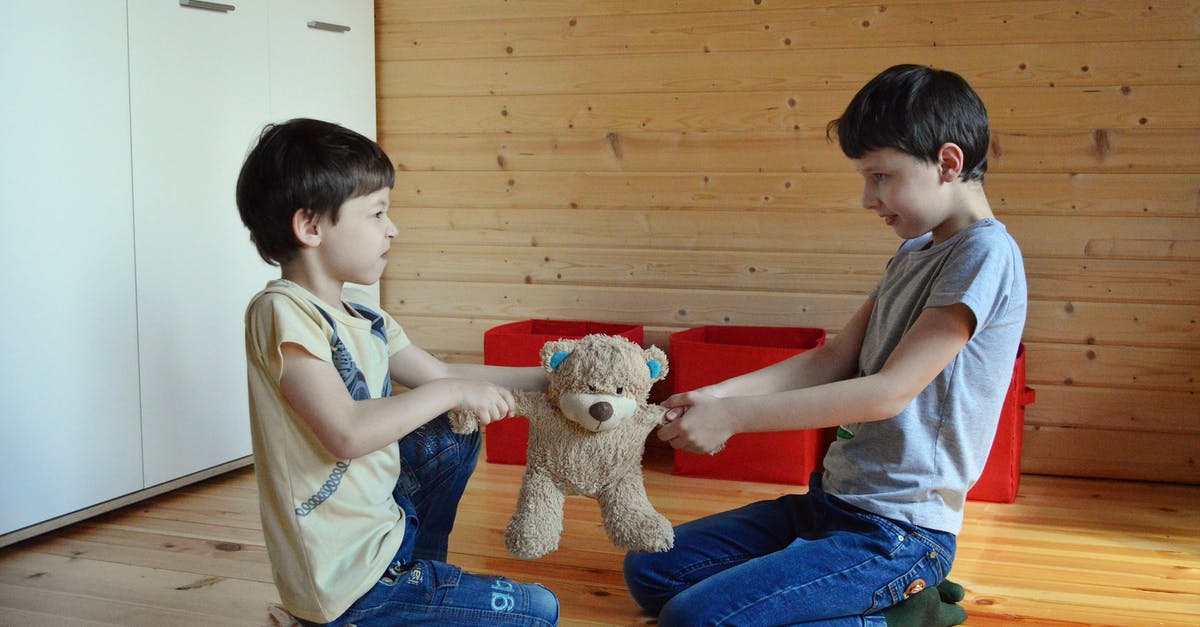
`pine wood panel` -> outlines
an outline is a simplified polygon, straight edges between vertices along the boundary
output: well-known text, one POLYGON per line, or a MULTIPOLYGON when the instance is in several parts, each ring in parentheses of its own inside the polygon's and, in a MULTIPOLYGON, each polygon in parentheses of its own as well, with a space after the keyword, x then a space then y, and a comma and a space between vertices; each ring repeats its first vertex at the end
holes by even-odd
MULTIPOLYGON (((1037 0, 980 4, 937 2, 907 5, 823 6, 788 6, 784 3, 769 11, 681 12, 572 16, 556 19, 508 14, 502 28, 493 28, 492 18, 438 22, 388 19, 377 26, 385 42, 377 52, 380 60, 506 57, 574 56, 583 51, 593 55, 623 55, 635 50, 641 53, 764 51, 783 49, 852 49, 879 46, 882 41, 893 46, 930 46, 1033 43, 1046 44, 1069 40, 1101 43, 1193 39, 1200 24, 1200 13, 1194 3, 1183 1, 1149 4, 1132 0, 1106 3, 1101 9, 1083 3, 1047 3, 1037 0)), ((405 11, 403 17, 412 17, 413 11, 405 11)))
MULTIPOLYGON (((640 2, 625 0, 465 0, 450 6, 436 0, 410 0, 394 7, 378 6, 376 23, 406 22, 474 21, 481 18, 494 19, 567 17, 587 15, 628 15, 689 12, 769 11, 775 3, 759 0, 647 0, 640 2)), ((820 5, 830 7, 853 6, 877 6, 868 0, 827 0, 820 5)), ((894 6, 925 3, 929 0, 896 0, 887 4, 894 6)), ((964 4, 988 0, 964 0, 964 4)))
MULTIPOLYGON (((403 132, 407 129, 439 133, 525 133, 556 129, 578 133, 600 133, 638 131, 699 132, 718 127, 731 132, 764 132, 819 128, 838 115, 854 95, 855 89, 833 89, 817 92, 732 92, 470 96, 423 96, 388 98, 381 110, 387 117, 381 124, 403 132)), ((1136 87, 1125 86, 1031 87, 981 89, 980 96, 987 105, 991 122, 995 127, 1037 130, 1088 129, 1187 128, 1195 122, 1194 86, 1150 85, 1136 87)))
MULTIPOLYGON (((408 292, 426 292, 420 281, 439 281, 448 285, 443 292, 429 292, 433 307, 442 299, 456 307, 484 307, 493 299, 552 305, 557 300, 575 300, 583 308, 591 308, 607 317, 631 313, 624 307, 625 297, 610 291, 580 287, 609 288, 630 292, 629 299, 665 309, 699 291, 726 290, 730 309, 757 299, 763 309, 804 306, 813 294, 828 293, 840 295, 835 305, 821 308, 835 313, 858 306, 875 285, 881 265, 875 258, 856 272, 825 256, 804 256, 792 271, 778 271, 777 255, 644 252, 639 262, 637 250, 609 251, 580 255, 589 261, 556 264, 552 257, 562 251, 540 248, 525 249, 529 258, 517 268, 510 268, 522 250, 500 249, 480 258, 463 248, 435 249, 413 247, 394 260, 407 271, 395 273, 387 285, 404 303, 386 303, 420 315, 429 314, 424 304, 404 296, 408 292), (802 274, 809 264, 823 269, 820 273, 802 274), (594 293, 590 302, 574 292, 594 293), (463 284, 491 280, 487 287, 463 284), (544 270, 530 269, 541 262, 550 267, 544 270), (542 285, 554 291, 535 294, 542 285), (679 289, 689 290, 689 295, 678 294, 679 289), (454 296, 461 289, 467 294, 454 296)), ((1024 337, 1029 341, 1172 348, 1200 350, 1200 308, 1193 304, 1177 305, 1151 301, 1143 290, 1141 302, 1111 302, 1061 301, 1062 295, 1034 293, 1024 337)), ((782 315, 771 324, 795 324, 795 317, 782 315)), ((646 323, 663 324, 679 321, 659 316, 646 323)), ((523 308, 512 315, 529 315, 530 310, 523 308)), ((796 315, 809 313, 803 308, 796 315)))
POLYGON ((1036 390, 1036 402, 1027 408, 1027 423, 1069 428, 1084 425, 1113 432, 1118 436, 1125 431, 1145 431, 1162 434, 1184 433, 1200 435, 1200 423, 1189 420, 1179 420, 1179 416, 1189 416, 1195 411, 1196 397, 1195 392, 1177 392, 1154 390, 1101 387, 1084 387, 1044 381, 1032 383, 1036 390))
POLYGON ((621 55, 532 58, 407 61, 377 60, 378 95, 385 98, 404 96, 575 93, 612 93, 795 90, 856 89, 881 70, 899 61, 953 67, 976 88, 1027 86, 1086 86, 1195 85, 1200 82, 1200 64, 1196 60, 1200 44, 1195 40, 1174 41, 1162 40, 1149 42, 1023 44, 963 46, 913 46, 853 48, 853 54, 840 54, 826 50, 785 50, 774 52, 644 54, 634 51, 621 55))
POLYGON ((1119 475, 1148 479, 1195 483, 1197 466, 1196 452, 1200 450, 1200 434, 1173 434, 1168 438, 1152 432, 1064 427, 1035 427, 1026 430, 1021 470, 1033 473, 1101 477, 1119 475))
MULTIPOLYGON (((861 178, 853 172, 760 173, 600 172, 463 172, 399 171, 392 194, 393 218, 407 221, 403 211, 414 208, 443 209, 619 209, 656 208, 679 210, 709 209, 773 211, 833 211, 859 207, 861 178)), ((1015 215, 1126 217, 1200 217, 1200 194, 1195 174, 1061 173, 1057 174, 988 172, 986 186, 995 210, 1007 220, 1015 215)))
POLYGON ((450 7, 422 1, 378 4, 380 140, 399 167, 391 214, 401 230, 384 285, 385 302, 424 346, 451 359, 479 361, 482 332, 494 324, 531 317, 644 323, 648 341, 664 345, 671 332, 699 324, 790 324, 837 329, 869 289, 899 242, 859 207, 860 180, 824 131, 861 83, 894 61, 926 63, 955 70, 972 82, 989 108, 994 136, 987 188, 993 207, 1023 248, 1032 299, 1026 333, 1030 384, 1047 390, 1029 410, 1025 464, 1040 471, 1195 481, 1196 363, 1200 363, 1200 166, 1194 146, 1200 132, 1200 5, 1180 0, 1164 3, 1001 0, 986 2, 780 2, 747 0, 550 2, 538 0, 473 0, 450 7), (1069 445, 1071 463, 1056 462, 1053 451, 1069 445))
MULTIPOLYGON (((1024 476, 1016 504, 969 503, 951 577, 967 588, 968 626, 987 627, 1013 624, 1127 626, 1192 624, 1200 604, 1200 536, 1193 522, 1200 516, 1200 487, 1024 476)), ((272 625, 268 608, 277 602, 257 522, 257 495, 252 468, 247 468, 0 550, 0 624, 28 626, 272 625)), ((652 625, 626 593, 620 571, 621 553, 604 538, 595 502, 578 496, 567 499, 562 547, 545 558, 524 562, 506 554, 501 535, 514 506, 523 467, 481 462, 459 508, 458 522, 451 538, 449 561, 473 572, 498 574, 549 585, 560 598, 563 627, 652 625)), ((645 481, 652 503, 674 523, 796 491, 803 487, 671 476, 669 451, 653 449, 647 452, 645 481)))
MULTIPOLYGON (((764 252, 760 251, 701 251, 630 248, 580 248, 548 246, 535 247, 408 243, 391 250, 392 278, 448 282, 467 281, 516 284, 629 285, 645 287, 839 293, 865 295, 874 288, 889 257, 885 254, 764 252)), ((1090 301, 1107 308, 1113 303, 1142 304, 1200 304, 1200 280, 1194 262, 1091 259, 1084 261, 1069 259, 1026 258, 1030 297, 1036 300, 1090 301)), ((1194 309, 1180 308, 1175 317, 1184 336, 1193 334, 1194 309)))
MULTIPOLYGON (((567 247, 609 247, 618 245, 638 248, 698 250, 716 249, 839 253, 847 250, 893 255, 899 243, 879 222, 858 208, 826 213, 798 212, 646 210, 591 210, 581 209, 484 210, 423 208, 415 210, 393 210, 390 214, 400 229, 396 244, 425 243, 567 247)), ((1145 219, 1140 217, 1078 218, 1063 216, 1000 216, 1017 239, 1026 257, 1074 258, 1082 261, 1094 258, 1200 261, 1200 221, 1188 218, 1145 219)))
MULTIPOLYGON (((837 147, 826 140, 824 131, 795 131, 750 134, 721 132, 684 133, 643 132, 576 134, 407 134, 398 138, 385 133, 382 137, 398 167, 405 170, 482 171, 599 171, 666 172, 719 170, 725 172, 845 172, 848 166, 837 147)), ((1193 152, 1178 152, 1177 145, 1200 143, 1200 129, 1150 129, 1023 132, 1019 129, 1011 132, 994 132, 990 165, 998 171, 1145 173, 1151 172, 1184 173, 1200 171, 1200 157, 1193 152), (1057 148, 1048 153, 1047 145, 1057 148)))

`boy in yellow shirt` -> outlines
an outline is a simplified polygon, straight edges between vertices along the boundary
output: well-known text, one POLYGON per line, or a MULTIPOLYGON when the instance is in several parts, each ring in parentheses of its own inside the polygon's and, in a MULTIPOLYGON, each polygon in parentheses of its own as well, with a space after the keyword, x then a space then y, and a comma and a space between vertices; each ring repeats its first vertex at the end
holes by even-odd
POLYGON ((376 142, 342 127, 318 120, 298 119, 267 127, 244 162, 237 184, 238 211, 264 261, 281 267, 281 279, 273 280, 251 300, 246 312, 246 345, 253 445, 263 527, 275 581, 285 607, 305 625, 555 625, 558 617, 558 598, 544 586, 467 573, 444 561, 458 503, 477 461, 481 435, 452 434, 445 413, 451 409, 472 410, 483 424, 512 415, 511 389, 545 389, 542 369, 443 363, 412 343, 389 314, 343 300, 344 283, 372 284, 381 277, 396 230, 387 213, 395 169, 376 142), (392 382, 409 390, 393 396, 392 382))

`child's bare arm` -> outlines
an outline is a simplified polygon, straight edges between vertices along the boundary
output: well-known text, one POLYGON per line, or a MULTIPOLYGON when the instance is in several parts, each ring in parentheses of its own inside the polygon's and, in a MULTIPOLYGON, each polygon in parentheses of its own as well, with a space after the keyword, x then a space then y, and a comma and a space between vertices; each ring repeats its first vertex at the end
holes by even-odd
POLYGON ((893 352, 881 370, 870 376, 848 379, 780 393, 720 398, 712 397, 695 397, 684 415, 659 431, 659 436, 677 448, 702 453, 714 451, 732 435, 740 432, 808 429, 887 419, 897 414, 945 368, 971 337, 975 323, 974 315, 964 304, 926 309, 893 352))
POLYGON ((545 370, 540 367, 510 367, 475 364, 446 364, 451 376, 461 378, 478 379, 491 382, 509 389, 531 391, 544 391, 547 387, 548 383, 545 370))
MULTIPOLYGON (((446 378, 428 379, 404 393, 389 397, 359 401, 352 398, 333 365, 312 355, 295 344, 285 343, 281 348, 283 360, 280 387, 286 401, 306 423, 329 452, 340 458, 354 458, 377 450, 399 439, 427 421, 450 409, 457 408, 468 409, 490 420, 500 419, 510 413, 513 403, 512 394, 503 387, 482 381, 446 378)), ((415 367, 420 370, 420 356, 415 367)))
POLYGON ((523 390, 545 390, 547 385, 545 371, 540 367, 507 367, 476 364, 453 364, 444 362, 415 345, 410 345, 392 356, 389 363, 392 379, 408 387, 414 388, 434 380, 447 378, 462 379, 470 379, 489 382, 505 388, 523 390))
POLYGON ((666 417, 670 421, 683 414, 695 398, 747 396, 770 394, 819 385, 852 377, 858 369, 858 357, 875 300, 868 298, 837 335, 821 346, 804 352, 768 367, 689 392, 674 395, 661 403, 670 410, 666 417))

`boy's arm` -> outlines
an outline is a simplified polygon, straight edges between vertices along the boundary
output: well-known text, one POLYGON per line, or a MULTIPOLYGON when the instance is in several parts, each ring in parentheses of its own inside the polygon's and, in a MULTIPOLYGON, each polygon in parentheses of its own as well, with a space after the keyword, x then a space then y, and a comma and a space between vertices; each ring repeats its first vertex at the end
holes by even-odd
POLYGON ((714 396, 724 397, 766 394, 809 387, 849 378, 856 374, 861 347, 875 301, 869 297, 859 308, 838 334, 820 346, 763 369, 724 381, 711 387, 714 396))
POLYGON ((711 397, 721 398, 770 394, 825 384, 854 376, 858 369, 858 359, 866 329, 874 306, 874 300, 868 297, 838 334, 822 345, 767 367, 689 392, 673 395, 660 404, 671 409, 665 418, 672 420, 683 414, 695 399, 711 397))
POLYGON ((446 364, 452 376, 464 378, 485 380, 506 388, 527 391, 543 391, 547 389, 548 383, 545 370, 541 366, 529 367, 509 367, 472 364, 446 364))
POLYGON ((411 344, 391 356, 389 366, 393 380, 410 388, 415 388, 435 380, 448 378, 467 379, 489 382, 504 388, 536 391, 545 390, 547 386, 545 371, 540 367, 507 367, 476 364, 450 364, 442 361, 415 345, 411 344))
POLYGON ((957 304, 925 310, 894 350, 881 370, 870 376, 841 380, 805 388, 771 394, 720 398, 695 396, 683 416, 659 430, 659 437, 682 449, 700 453, 714 452, 734 433, 808 429, 887 419, 899 413, 945 368, 970 339, 975 325, 974 315, 966 305, 957 304))
MULTIPOLYGON (((329 452, 342 459, 355 458, 380 449, 399 439, 432 418, 451 409, 469 409, 477 414, 484 424, 508 415, 513 405, 512 395, 507 389, 481 381, 447 378, 427 379, 407 392, 386 398, 353 400, 333 364, 312 355, 298 345, 288 342, 281 346, 283 364, 280 379, 281 393, 292 408, 306 423, 329 452)), ((396 353, 403 353, 416 347, 411 346, 396 353)), ((417 355, 418 368, 422 362, 417 355)))

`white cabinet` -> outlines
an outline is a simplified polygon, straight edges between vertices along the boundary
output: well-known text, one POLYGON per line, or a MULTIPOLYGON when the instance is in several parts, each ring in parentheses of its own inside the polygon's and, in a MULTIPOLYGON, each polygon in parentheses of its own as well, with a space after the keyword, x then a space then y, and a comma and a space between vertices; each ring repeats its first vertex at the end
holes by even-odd
POLYGON ((0 534, 133 491, 143 487, 138 403, 138 353, 134 282, 133 217, 131 207, 129 118, 125 2, 109 0, 92 2, 0 2, 0 139, 0 288, 4 293, 0 324, 6 344, 0 352, 0 456, 6 469, 0 480, 0 534))
MULTIPOLYGON (((376 103, 374 49, 374 7, 371 1, 315 0, 272 0, 270 7, 271 111, 274 119, 280 121, 297 117, 316 118, 336 123, 376 139, 376 103)), ((348 298, 367 305, 379 305, 379 287, 377 283, 370 286, 347 286, 356 292, 348 298)))
POLYGON ((296 117, 317 118, 340 124, 372 138, 376 138, 376 125, 373 3, 369 2, 347 2, 340 0, 273 0, 270 7, 271 108, 273 117, 280 120, 296 117))
POLYGON ((0 482, 0 546, 48 520, 80 511, 102 511, 110 498, 123 502, 250 454, 242 311, 251 296, 279 271, 260 261, 236 212, 234 189, 240 164, 264 123, 296 117, 326 118, 375 137, 373 3, 369 0, 227 0, 230 11, 184 8, 178 0, 51 0, 0 4, 0 203, 6 227, 0 233, 0 285, 6 295, 0 318, 10 348, 0 352, 0 451, 9 469, 0 482), (309 21, 350 27, 346 33, 309 28, 309 21))
POLYGON ((129 2, 129 60, 131 88, 133 187, 137 259, 138 331, 141 356, 141 402, 146 485, 154 485, 250 454, 242 315, 248 299, 279 271, 260 261, 237 214, 233 193, 240 164, 257 132, 270 117, 266 2, 240 1, 229 12, 185 8, 177 2, 129 2))

